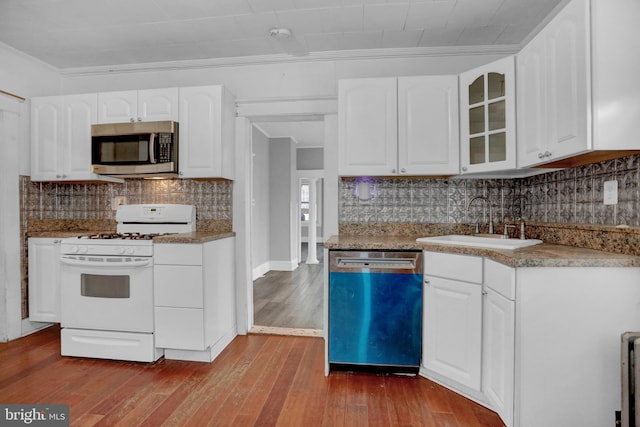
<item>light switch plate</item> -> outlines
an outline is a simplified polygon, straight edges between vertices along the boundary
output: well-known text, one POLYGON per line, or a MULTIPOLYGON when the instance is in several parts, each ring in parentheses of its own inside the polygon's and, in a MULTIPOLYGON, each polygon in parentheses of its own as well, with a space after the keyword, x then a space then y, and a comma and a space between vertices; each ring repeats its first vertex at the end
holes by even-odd
POLYGON ((618 200, 618 181, 616 180, 604 181, 604 205, 613 205, 617 204, 618 200))

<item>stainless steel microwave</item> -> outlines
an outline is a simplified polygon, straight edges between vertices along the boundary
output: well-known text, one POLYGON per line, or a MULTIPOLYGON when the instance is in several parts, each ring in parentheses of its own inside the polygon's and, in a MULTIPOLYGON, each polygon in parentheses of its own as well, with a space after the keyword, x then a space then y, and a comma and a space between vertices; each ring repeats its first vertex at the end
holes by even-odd
POLYGON ((158 175, 175 176, 178 172, 178 123, 170 121, 117 123, 92 125, 91 151, 92 161, 92 173, 122 177, 143 177, 149 175, 158 175))

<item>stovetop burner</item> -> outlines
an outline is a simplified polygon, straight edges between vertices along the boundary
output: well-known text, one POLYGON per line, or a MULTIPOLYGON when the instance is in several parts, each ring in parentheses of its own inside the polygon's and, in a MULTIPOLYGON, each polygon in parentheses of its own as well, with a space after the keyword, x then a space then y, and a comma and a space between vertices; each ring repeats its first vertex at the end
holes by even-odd
POLYGON ((127 233, 101 233, 89 235, 84 235, 78 236, 78 239, 87 239, 96 240, 111 239, 134 240, 151 240, 153 237, 165 235, 174 234, 176 233, 138 233, 131 232, 127 233))

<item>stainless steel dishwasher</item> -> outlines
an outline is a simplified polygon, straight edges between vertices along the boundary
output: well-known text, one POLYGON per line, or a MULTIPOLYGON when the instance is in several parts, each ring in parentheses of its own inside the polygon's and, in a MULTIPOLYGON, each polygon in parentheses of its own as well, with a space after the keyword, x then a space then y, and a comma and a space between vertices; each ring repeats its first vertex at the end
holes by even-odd
POLYGON ((420 364, 421 354, 422 320, 422 252, 370 251, 329 251, 329 322, 328 329, 329 365, 356 365, 401 368, 397 371, 416 371, 420 364))

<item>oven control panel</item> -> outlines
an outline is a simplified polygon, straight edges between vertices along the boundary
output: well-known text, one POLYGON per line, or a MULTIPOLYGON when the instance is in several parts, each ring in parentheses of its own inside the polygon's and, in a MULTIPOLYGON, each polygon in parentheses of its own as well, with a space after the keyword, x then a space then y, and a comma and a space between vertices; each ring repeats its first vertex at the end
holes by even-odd
POLYGON ((94 245, 75 242, 67 243, 63 242, 61 245, 61 254, 82 255, 94 255, 115 256, 130 255, 151 257, 153 254, 153 246, 147 243, 151 241, 145 241, 146 244, 139 245, 127 243, 117 242, 114 239, 113 243, 109 242, 108 244, 103 241, 101 244, 94 245))

